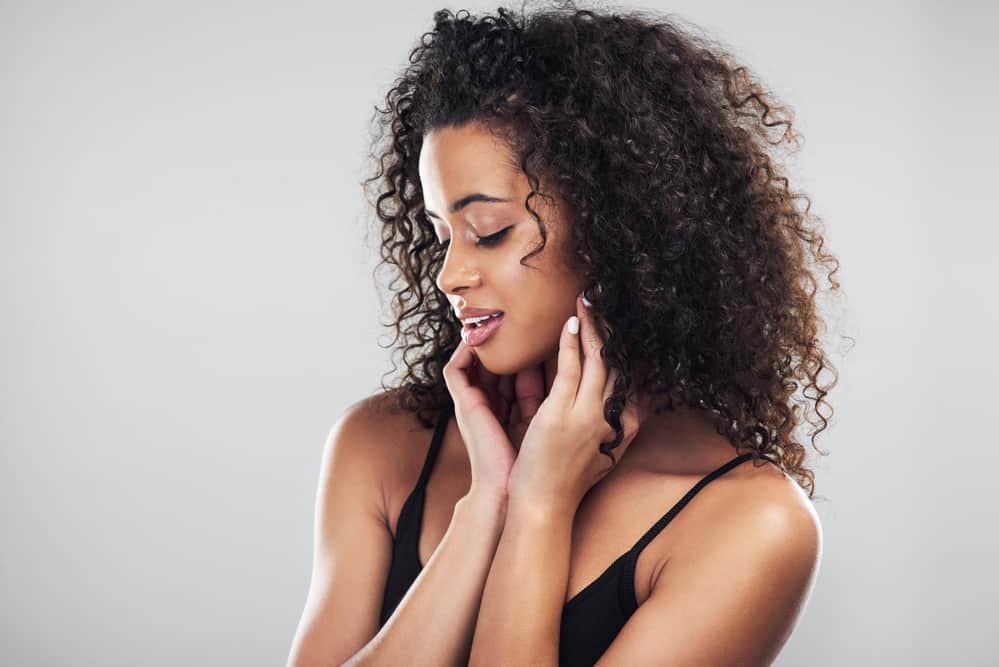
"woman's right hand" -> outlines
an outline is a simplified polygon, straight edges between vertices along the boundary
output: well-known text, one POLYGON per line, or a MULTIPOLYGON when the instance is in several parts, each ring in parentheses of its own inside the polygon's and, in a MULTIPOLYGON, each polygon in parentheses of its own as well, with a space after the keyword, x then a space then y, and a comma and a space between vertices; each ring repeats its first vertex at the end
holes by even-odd
POLYGON ((502 499, 507 498, 507 483, 515 458, 515 453, 506 430, 505 422, 509 417, 510 406, 497 387, 496 376, 483 369, 472 348, 461 340, 443 371, 445 382, 454 404, 455 418, 469 455, 472 479, 470 492, 480 492, 502 499))

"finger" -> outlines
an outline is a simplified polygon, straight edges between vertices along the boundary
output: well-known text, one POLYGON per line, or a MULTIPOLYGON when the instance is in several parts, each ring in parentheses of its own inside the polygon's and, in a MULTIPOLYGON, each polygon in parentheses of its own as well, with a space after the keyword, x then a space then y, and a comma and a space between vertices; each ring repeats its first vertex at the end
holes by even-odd
POLYGON ((584 400, 593 401, 604 394, 608 373, 606 365, 601 356, 603 342, 597 329, 591 310, 583 304, 581 296, 577 295, 576 306, 580 324, 579 343, 583 353, 583 362, 582 377, 579 389, 579 397, 584 400))
POLYGON ((451 358, 444 367, 443 373, 448 390, 454 400, 461 403, 466 408, 481 403, 488 405, 488 399, 485 393, 471 383, 469 376, 476 362, 475 356, 471 348, 463 342, 459 342, 451 358))
POLYGON ((578 315, 573 315, 563 324, 557 357, 557 370, 549 396, 554 397, 556 402, 567 408, 571 408, 575 403, 579 387, 581 374, 580 353, 580 345, 578 327, 578 315), (574 325, 575 331, 571 330, 574 325))
POLYGON ((479 359, 476 368, 478 375, 478 383, 489 399, 490 405, 492 406, 494 413, 499 414, 503 407, 501 404, 501 395, 498 388, 499 376, 486 368, 479 359))
POLYGON ((528 368, 518 372, 514 380, 515 398, 519 415, 522 421, 529 421, 534 417, 545 398, 545 381, 541 365, 533 365, 528 368))
POLYGON ((449 360, 445 365, 443 369, 443 374, 446 380, 455 382, 468 381, 468 375, 476 364, 476 359, 471 347, 467 346, 464 342, 459 341, 449 360))

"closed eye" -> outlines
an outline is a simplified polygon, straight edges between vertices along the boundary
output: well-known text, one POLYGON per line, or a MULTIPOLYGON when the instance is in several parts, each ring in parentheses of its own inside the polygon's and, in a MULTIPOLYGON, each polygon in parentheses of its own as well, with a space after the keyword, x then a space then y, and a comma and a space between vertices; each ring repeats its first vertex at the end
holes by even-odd
MULTIPOLYGON (((479 237, 476 242, 476 245, 481 246, 493 246, 499 243, 512 227, 511 225, 491 235, 483 237, 479 237)), ((450 243, 450 239, 447 239, 441 242, 441 248, 447 248, 450 243)))

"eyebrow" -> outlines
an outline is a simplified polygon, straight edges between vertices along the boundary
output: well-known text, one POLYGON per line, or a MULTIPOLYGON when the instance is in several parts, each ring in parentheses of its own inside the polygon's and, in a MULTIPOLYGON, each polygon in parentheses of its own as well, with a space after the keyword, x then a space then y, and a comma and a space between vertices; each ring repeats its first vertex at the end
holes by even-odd
MULTIPOLYGON (((472 193, 450 203, 449 210, 452 214, 457 213, 470 204, 475 202, 494 203, 506 203, 512 201, 511 199, 501 198, 481 193, 472 193)), ((442 220, 439 215, 425 208, 424 211, 427 216, 442 220)))

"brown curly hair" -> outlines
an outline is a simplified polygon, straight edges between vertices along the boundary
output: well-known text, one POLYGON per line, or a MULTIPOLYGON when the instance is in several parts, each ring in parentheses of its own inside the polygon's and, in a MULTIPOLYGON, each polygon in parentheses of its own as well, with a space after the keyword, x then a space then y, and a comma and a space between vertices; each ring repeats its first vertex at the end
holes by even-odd
POLYGON ((424 34, 373 117, 374 175, 361 182, 381 224, 380 264, 392 270, 394 333, 406 372, 394 387, 382 384, 400 407, 416 413, 425 426, 451 402, 442 371, 460 340, 460 328, 447 297, 433 283, 446 257, 425 214, 417 163, 424 134, 437 128, 480 122, 508 142, 532 188, 524 204, 536 220, 543 240, 524 260, 545 247, 546 228, 529 202, 549 184, 570 212, 572 256, 605 339, 603 358, 620 371, 604 415, 618 436, 600 448, 607 455, 623 438, 620 418, 635 370, 639 389, 662 401, 654 412, 684 404, 709 410, 717 431, 734 445, 774 462, 813 497, 815 476, 794 433, 803 418, 813 425, 812 447, 818 434, 829 424, 820 409, 839 376, 818 339, 826 327, 815 304, 822 267, 834 291, 839 260, 823 250, 822 221, 809 213, 811 199, 790 189, 779 159, 780 148, 799 147, 790 113, 723 46, 675 20, 641 11, 601 13, 566 2, 524 15, 500 7, 494 15, 472 16, 467 10, 435 12, 433 30, 424 34), (823 369, 833 375, 827 384, 819 380, 823 369))

